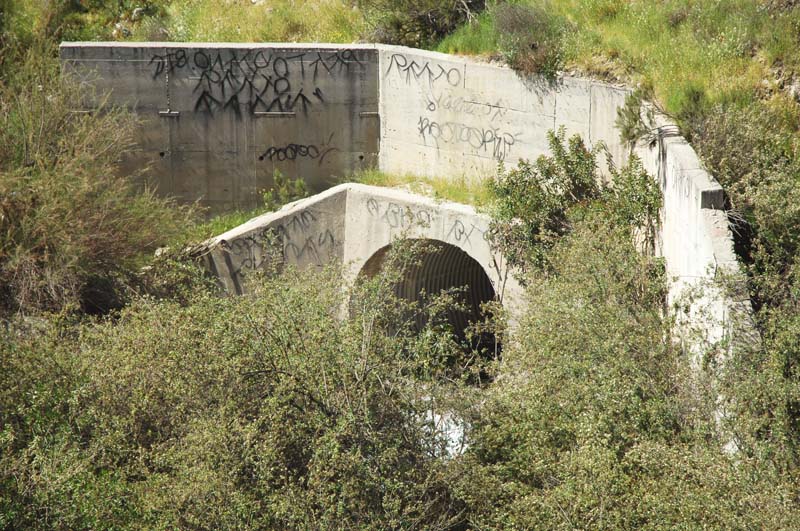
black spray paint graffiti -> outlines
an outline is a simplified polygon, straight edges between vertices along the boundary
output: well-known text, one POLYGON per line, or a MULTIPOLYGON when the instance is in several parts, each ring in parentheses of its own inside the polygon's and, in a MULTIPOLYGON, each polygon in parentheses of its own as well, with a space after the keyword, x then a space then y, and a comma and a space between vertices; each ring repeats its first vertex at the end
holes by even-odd
POLYGON ((423 209, 414 210, 409 206, 403 206, 393 202, 390 202, 382 206, 375 198, 369 198, 366 202, 366 207, 369 214, 373 217, 378 219, 386 224, 391 228, 406 228, 415 225, 429 227, 433 218, 431 212, 423 209))
POLYGON ((455 67, 446 68, 440 64, 430 62, 418 63, 401 54, 393 54, 390 60, 389 66, 386 72, 388 76, 394 69, 400 76, 405 75, 405 79, 406 83, 410 83, 412 79, 418 82, 425 81, 431 88, 437 81, 441 80, 454 87, 460 86, 462 81, 462 73, 460 69, 455 67))
POLYGON ((284 259, 288 261, 292 258, 296 263, 310 258, 312 263, 316 265, 324 265, 324 259, 322 253, 325 248, 333 248, 335 242, 335 238, 332 232, 328 229, 324 229, 324 231, 315 236, 306 237, 303 241, 286 243, 283 249, 283 253, 284 259))
POLYGON ((446 242, 451 240, 451 239, 461 246, 467 245, 471 246, 473 242, 472 240, 473 234, 477 231, 483 241, 488 242, 489 240, 489 234, 470 222, 469 230, 466 226, 460 219, 456 219, 447 233, 445 237, 446 242))
POLYGON ((165 72, 171 74, 177 69, 185 67, 187 63, 187 55, 185 50, 181 49, 174 52, 168 52, 163 55, 158 55, 156 54, 152 56, 149 64, 155 64, 155 71, 153 77, 156 78, 165 72))
POLYGON ((324 227, 318 228, 314 226, 317 222, 317 216, 310 210, 305 210, 294 215, 288 220, 272 228, 282 250, 282 255, 285 262, 292 261, 297 262, 310 260, 313 265, 323 265, 326 261, 326 253, 332 251, 336 240, 330 229, 324 227))
POLYGON ((262 154, 258 157, 260 161, 267 160, 273 162, 294 161, 299 158, 307 158, 313 160, 317 160, 319 165, 322 164, 326 156, 332 152, 339 151, 339 149, 330 145, 334 135, 332 132, 328 140, 319 145, 311 144, 299 144, 293 143, 283 146, 271 146, 262 154))
POLYGON ((336 244, 334 233, 326 227, 317 227, 317 216, 309 209, 293 215, 279 224, 265 228, 223 244, 231 258, 227 263, 232 278, 237 287, 237 291, 241 292, 240 282, 248 271, 261 269, 280 258, 280 263, 302 263, 320 266, 328 262, 336 244))
POLYGON ((229 255, 226 259, 230 275, 236 286, 237 292, 241 293, 240 281, 245 275, 245 271, 252 271, 260 269, 270 262, 274 257, 270 243, 275 241, 274 235, 270 229, 263 230, 228 242, 224 242, 223 245, 229 255))
POLYGON ((198 50, 191 53, 180 49, 151 57, 150 64, 154 65, 153 77, 172 74, 180 69, 189 70, 196 83, 193 90, 196 95, 194 110, 201 112, 213 112, 217 110, 231 110, 239 115, 244 106, 251 112, 306 112, 310 106, 326 102, 322 91, 318 86, 307 96, 302 83, 309 77, 314 82, 319 75, 334 76, 341 73, 349 73, 352 67, 363 68, 364 64, 353 50, 334 51, 329 53, 317 52, 303 52, 293 55, 277 55, 264 50, 214 52, 206 50, 198 50))
POLYGON ((493 104, 474 101, 470 99, 466 99, 462 96, 447 91, 437 95, 431 94, 427 95, 427 111, 434 112, 441 109, 467 115, 479 117, 486 117, 491 121, 504 117, 508 111, 508 106, 502 99, 493 104))
POLYGON ((421 116, 418 122, 418 132, 426 142, 429 137, 439 148, 439 143, 454 144, 465 144, 479 151, 490 153, 492 158, 499 161, 503 161, 509 153, 519 134, 514 134, 502 132, 497 128, 482 128, 454 122, 440 123, 421 116))

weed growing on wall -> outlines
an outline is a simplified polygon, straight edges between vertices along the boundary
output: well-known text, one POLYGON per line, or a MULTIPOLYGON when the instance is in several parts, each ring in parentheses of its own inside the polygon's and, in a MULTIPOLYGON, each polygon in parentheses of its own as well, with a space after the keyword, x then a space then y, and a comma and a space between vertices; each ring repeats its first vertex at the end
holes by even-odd
POLYGON ((309 192, 305 182, 302 178, 291 178, 284 175, 276 169, 273 174, 273 186, 270 190, 265 190, 262 195, 264 203, 264 208, 268 211, 276 210, 282 206, 291 202, 307 197, 309 192))

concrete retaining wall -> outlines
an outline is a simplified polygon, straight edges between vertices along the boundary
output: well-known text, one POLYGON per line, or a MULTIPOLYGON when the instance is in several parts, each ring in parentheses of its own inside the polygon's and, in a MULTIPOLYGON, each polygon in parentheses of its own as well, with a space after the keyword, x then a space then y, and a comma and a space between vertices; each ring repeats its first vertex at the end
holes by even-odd
POLYGON ((625 162, 629 150, 621 144, 618 131, 614 125, 617 109, 624 105, 627 90, 591 80, 567 77, 552 83, 539 78, 523 79, 510 68, 444 54, 383 45, 380 49, 380 98, 381 130, 380 168, 389 172, 409 172, 428 175, 463 175, 481 177, 494 173, 499 162, 513 166, 520 158, 533 159, 548 152, 547 132, 563 126, 569 136, 579 133, 587 144, 605 143, 618 165, 625 162))
POLYGON ((142 121, 136 139, 138 148, 124 160, 123 172, 149 167, 149 181, 161 193, 189 202, 199 200, 216 211, 257 206, 261 190, 271 187, 273 172, 277 169, 292 177, 302 176, 315 192, 332 186, 334 177, 346 175, 356 168, 376 165, 378 146, 378 53, 371 47, 233 44, 158 43, 62 43, 60 56, 65 70, 96 87, 98 94, 110 93, 110 103, 131 107, 142 121))

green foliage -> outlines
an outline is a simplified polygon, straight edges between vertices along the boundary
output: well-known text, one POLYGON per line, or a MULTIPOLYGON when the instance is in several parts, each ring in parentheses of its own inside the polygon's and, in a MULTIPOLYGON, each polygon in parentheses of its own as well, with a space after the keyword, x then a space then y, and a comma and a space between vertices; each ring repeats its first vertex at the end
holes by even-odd
POLYGON ((529 4, 509 3, 498 3, 492 9, 495 30, 497 34, 499 51, 509 66, 526 74, 537 73, 554 80, 563 65, 563 53, 562 49, 563 35, 567 27, 566 20, 556 14, 543 3, 538 2, 529 4))
POLYGON ((289 203, 309 196, 309 192, 304 180, 300 178, 293 179, 283 175, 280 171, 276 169, 273 175, 273 187, 269 190, 263 191, 263 199, 266 210, 269 211, 276 210, 282 206, 289 203))
POLYGON ((701 375, 692 372, 689 357, 669 340, 671 324, 661 311, 666 283, 659 261, 636 252, 629 228, 601 208, 570 210, 571 231, 558 240, 548 252, 548 270, 532 270, 528 276, 528 312, 518 328, 517 340, 507 347, 493 380, 472 420, 471 449, 460 462, 456 492, 466 501, 469 528, 480 529, 725 529, 762 527, 776 529, 791 527, 800 514, 793 500, 797 492, 795 474, 780 470, 765 454, 778 448, 777 444, 762 445, 758 457, 747 455, 729 456, 720 449, 726 441, 717 436, 714 399, 701 375))
POLYGON ((615 125, 620 132, 620 137, 622 141, 632 144, 642 138, 652 135, 652 123, 654 114, 652 110, 643 111, 643 108, 647 94, 645 90, 637 89, 626 96, 625 105, 618 109, 615 125))
POLYGON ((119 110, 106 107, 90 113, 76 111, 82 98, 82 89, 59 76, 58 63, 42 51, 50 52, 48 46, 37 46, 28 51, 12 76, 0 85, 0 249, 0 312, 76 309, 88 311, 105 311, 122 303, 143 257, 191 225, 192 210, 178 207, 171 201, 158 198, 149 191, 137 192, 130 176, 118 176, 115 162, 131 144, 132 117, 119 110))
POLYGON ((271 0, 267 2, 203 0, 172 0, 162 2, 164 14, 145 18, 137 25, 132 28, 133 39, 208 42, 328 42, 347 43, 356 41, 364 28, 362 15, 349 0, 271 0))
POLYGON ((379 529, 404 527, 413 522, 426 529, 457 522, 462 505, 449 492, 448 461, 439 459, 446 439, 431 423, 430 409, 440 396, 427 356, 431 333, 415 337, 390 286, 398 273, 386 272, 346 292, 341 289, 338 269, 307 275, 293 272, 253 280, 253 294, 225 299, 199 289, 189 305, 143 298, 122 311, 115 319, 79 327, 43 325, 37 334, 13 332, 0 340, 0 426, 0 478, 4 524, 9 528, 46 529, 104 528, 109 529, 332 529, 336 528, 379 529), (344 302, 352 297, 351 316, 339 318, 344 302))
POLYGON ((562 126, 558 133, 548 132, 551 155, 541 155, 534 164, 522 159, 517 167, 500 174, 488 183, 494 196, 492 232, 493 242, 513 266, 524 272, 534 268, 546 267, 550 262, 549 251, 558 240, 572 230, 574 219, 579 212, 600 209, 622 227, 626 227, 632 237, 640 238, 647 249, 653 246, 661 205, 661 193, 655 180, 645 172, 639 159, 632 155, 629 164, 618 170, 609 162, 611 175, 609 185, 602 185, 596 160, 600 147, 588 150, 578 134, 565 141, 565 130, 562 126))
POLYGON ((542 267, 546 262, 547 252, 556 240, 569 230, 570 224, 567 214, 571 207, 599 197, 600 189, 597 183, 595 154, 587 150, 579 136, 571 137, 568 146, 565 142, 565 131, 562 127, 557 134, 551 131, 547 134, 552 156, 540 156, 535 163, 520 161, 518 167, 501 173, 490 182, 490 188, 497 199, 493 208, 493 215, 496 221, 492 225, 493 240, 513 266, 523 270, 532 267, 542 267))
POLYGON ((797 185, 800 175, 800 160, 792 118, 765 105, 758 104, 746 108, 714 107, 695 129, 695 146, 727 192, 738 253, 743 258, 749 279, 750 297, 756 309, 756 323, 761 334, 761 348, 734 358, 725 374, 727 385, 736 390, 737 402, 730 406, 740 420, 749 423, 749 430, 743 430, 738 444, 748 452, 760 454, 766 452, 784 469, 795 471, 800 463, 800 448, 796 445, 800 434, 800 396, 797 391, 800 378, 797 368, 800 358, 800 296, 800 192, 797 185))
POLYGON ((641 243, 644 251, 653 251, 660 218, 660 210, 662 206, 662 194, 656 179, 645 171, 640 160, 635 155, 631 155, 627 164, 619 170, 609 161, 610 182, 604 191, 604 199, 608 206, 609 213, 619 226, 628 228, 634 236, 641 243))
POLYGON ((713 109, 694 130, 695 146, 728 194, 731 205, 740 221, 738 239, 743 257, 750 266, 757 304, 775 306, 792 303, 795 263, 800 247, 800 211, 797 206, 800 198, 796 185, 800 176, 800 158, 790 116, 784 116, 765 105, 756 105, 742 109, 719 106, 713 109))
POLYGON ((485 8, 485 0, 359 0, 358 4, 363 14, 372 41, 416 47, 430 46, 455 29, 460 24, 470 19, 485 8))

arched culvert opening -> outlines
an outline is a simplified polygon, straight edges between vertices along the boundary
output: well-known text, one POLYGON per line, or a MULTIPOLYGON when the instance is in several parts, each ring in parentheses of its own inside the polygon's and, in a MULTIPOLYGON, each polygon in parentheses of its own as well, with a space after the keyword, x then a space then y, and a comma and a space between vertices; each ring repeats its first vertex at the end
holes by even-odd
MULTIPOLYGON (((460 298, 465 310, 452 309, 447 312, 447 319, 459 341, 466 340, 465 330, 473 323, 482 321, 485 317, 482 307, 484 303, 495 300, 496 295, 493 285, 482 266, 465 252, 454 245, 434 240, 424 240, 423 252, 414 264, 407 267, 401 281, 394 286, 395 295, 406 300, 423 304, 425 298, 453 288, 463 288, 460 298)), ((369 258, 359 274, 372 277, 381 270, 391 248, 390 244, 382 248, 369 258)), ((471 346, 495 354, 499 353, 499 343, 492 333, 483 333, 474 338, 471 346)), ((416 316, 414 326, 418 332, 426 325, 425 315, 421 312, 416 316)))

